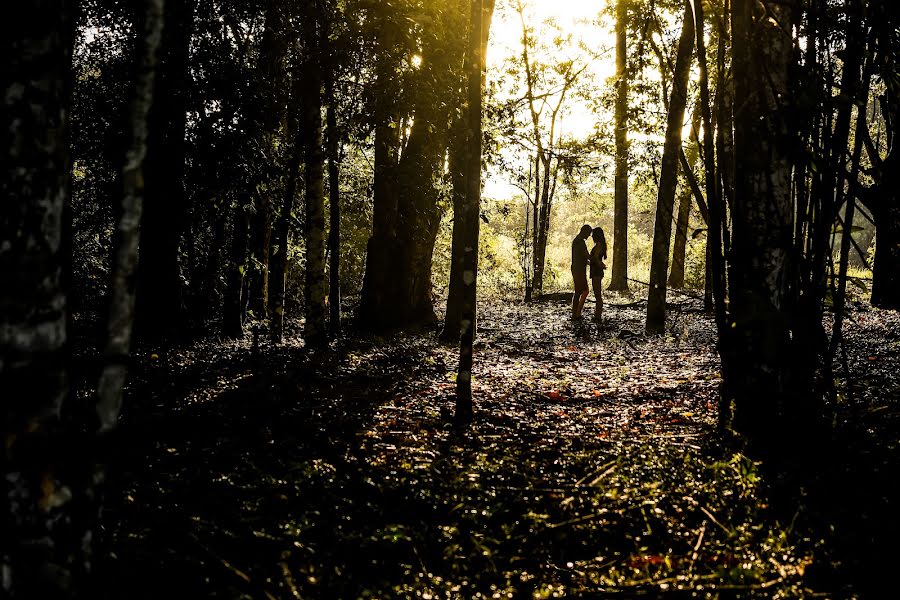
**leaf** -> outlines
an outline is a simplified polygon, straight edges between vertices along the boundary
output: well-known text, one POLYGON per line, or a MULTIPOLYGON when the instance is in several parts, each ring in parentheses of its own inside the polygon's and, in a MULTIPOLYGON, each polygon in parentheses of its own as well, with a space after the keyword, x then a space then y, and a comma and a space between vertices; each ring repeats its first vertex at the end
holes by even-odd
POLYGON ((692 239, 696 239, 708 230, 705 228, 698 228, 700 229, 695 229, 692 234, 692 239))

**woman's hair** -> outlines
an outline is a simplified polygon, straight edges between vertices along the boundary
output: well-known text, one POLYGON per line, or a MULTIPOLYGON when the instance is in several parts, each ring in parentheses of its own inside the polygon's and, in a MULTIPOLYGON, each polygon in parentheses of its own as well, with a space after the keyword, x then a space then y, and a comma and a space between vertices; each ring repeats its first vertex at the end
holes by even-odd
POLYGON ((601 227, 595 227, 592 232, 592 238, 595 243, 600 247, 600 253, 602 258, 606 258, 607 254, 607 244, 604 233, 601 227))

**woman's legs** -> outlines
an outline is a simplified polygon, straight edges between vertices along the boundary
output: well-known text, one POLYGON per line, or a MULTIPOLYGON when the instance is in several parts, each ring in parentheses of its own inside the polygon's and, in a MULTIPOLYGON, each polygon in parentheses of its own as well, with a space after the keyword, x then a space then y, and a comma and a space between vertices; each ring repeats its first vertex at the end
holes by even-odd
POLYGON ((601 320, 603 308, 602 287, 602 276, 600 277, 593 277, 591 281, 593 288, 596 301, 595 310, 593 319, 598 322, 601 320))

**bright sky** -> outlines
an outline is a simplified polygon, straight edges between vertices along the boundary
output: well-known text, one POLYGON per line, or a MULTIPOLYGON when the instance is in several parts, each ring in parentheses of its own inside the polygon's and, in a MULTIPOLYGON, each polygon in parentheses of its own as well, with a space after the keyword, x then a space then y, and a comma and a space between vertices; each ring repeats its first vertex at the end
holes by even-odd
MULTIPOLYGON (((615 74, 614 37, 612 20, 605 16, 601 17, 610 0, 522 0, 526 7, 525 13, 528 24, 534 28, 534 35, 539 38, 542 33, 541 25, 549 18, 554 18, 564 33, 572 33, 574 45, 563 49, 566 55, 577 59, 581 53, 581 63, 590 60, 577 48, 577 41, 582 41, 597 54, 603 53, 601 58, 593 61, 589 69, 598 85, 605 85, 607 80, 615 74)), ((508 58, 521 54, 522 29, 518 14, 515 10, 516 0, 498 0, 492 28, 488 53, 488 79, 492 78, 508 58)), ((567 102, 568 112, 558 126, 562 134, 568 137, 584 138, 594 130, 597 117, 583 100, 571 98, 567 102)), ((492 173, 486 181, 486 195, 503 198, 516 192, 502 177, 492 173)), ((553 30, 546 30, 548 35, 554 35, 553 30)))

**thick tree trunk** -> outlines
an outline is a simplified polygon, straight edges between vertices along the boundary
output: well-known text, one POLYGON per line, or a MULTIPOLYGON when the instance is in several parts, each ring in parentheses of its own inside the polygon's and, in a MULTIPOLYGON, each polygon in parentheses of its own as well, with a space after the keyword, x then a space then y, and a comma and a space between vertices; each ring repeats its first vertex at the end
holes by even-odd
POLYGON ((311 62, 307 69, 304 109, 305 117, 304 129, 308 131, 305 174, 306 181, 304 234, 306 263, 304 287, 305 313, 304 340, 309 347, 319 347, 327 345, 325 253, 325 162, 322 115, 322 84, 317 65, 311 62))
POLYGON ((59 412, 67 396, 66 347, 67 302, 63 285, 62 227, 64 207, 68 202, 68 161, 66 140, 70 105, 70 82, 74 2, 61 0, 24 3, 7 12, 0 41, 4 72, 0 86, 0 128, 4 145, 0 183, 0 328, 0 395, 3 405, 3 523, 0 535, 0 596, 14 598, 41 598, 74 595, 80 577, 89 567, 89 547, 83 547, 84 524, 78 512, 85 481, 71 465, 85 455, 77 445, 69 445, 60 431, 59 412))
POLYGON ((472 0, 472 11, 469 50, 470 54, 468 88, 469 134, 468 138, 467 187, 464 222, 467 226, 464 238, 463 278, 464 290, 460 342, 460 355, 456 385, 456 419, 461 422, 469 421, 473 414, 472 386, 473 348, 476 326, 477 277, 480 218, 482 139, 482 87, 483 55, 482 48, 483 0, 472 0))
POLYGON ((185 329, 186 318, 180 269, 180 242, 186 216, 187 201, 184 185, 186 150, 187 113, 190 76, 189 55, 194 15, 194 0, 166 2, 165 21, 160 50, 160 62, 154 94, 157 99, 151 110, 149 119, 148 152, 145 165, 145 200, 140 242, 142 259, 138 275, 138 290, 136 316, 137 335, 146 339, 158 339, 177 334, 185 329))
POLYGON ((873 209, 873 216, 876 223, 875 254, 873 266, 872 305, 880 308, 900 310, 900 192, 900 152, 896 148, 898 141, 894 140, 895 147, 883 165, 884 176, 878 187, 879 196, 873 209))
POLYGON ((616 152, 615 156, 614 209, 614 234, 611 278, 609 289, 613 291, 629 291, 628 278, 628 156, 627 125, 628 103, 627 47, 627 0, 617 0, 616 18, 616 96, 614 117, 615 121, 615 140, 616 152))
POLYGON ((391 314, 398 302, 395 281, 395 267, 391 259, 396 255, 398 243, 397 234, 398 197, 396 187, 396 176, 401 129, 394 98, 395 76, 392 53, 395 42, 396 33, 389 19, 385 19, 379 30, 377 45, 376 72, 377 98, 375 105, 373 212, 373 231, 367 245, 366 265, 360 304, 360 318, 362 326, 377 329, 387 326, 391 319, 385 317, 391 314))
POLYGON ((786 5, 766 3, 766 15, 756 11, 758 4, 755 0, 734 0, 733 9, 735 97, 743 99, 742 106, 735 116, 735 155, 740 168, 735 174, 734 225, 730 279, 731 323, 719 332, 729 337, 722 359, 727 394, 734 400, 734 428, 752 440, 761 441, 782 423, 787 405, 795 399, 793 366, 797 364, 797 354, 813 350, 792 344, 792 319, 795 315, 792 267, 793 209, 790 186, 791 179, 789 111, 784 102, 790 95, 788 87, 792 45, 790 31, 782 28, 781 23, 790 23, 790 9, 786 5))
POLYGON ((692 9, 686 5, 673 78, 671 100, 669 104, 666 133, 659 184, 651 263, 646 323, 646 333, 659 334, 665 332, 667 279, 675 196, 677 189, 679 165, 685 111, 687 103, 687 90, 694 40, 694 26, 692 9))

